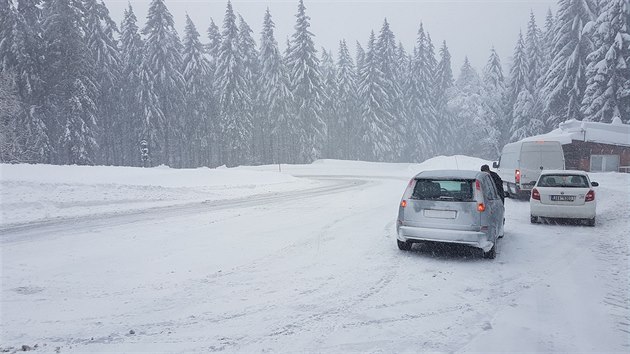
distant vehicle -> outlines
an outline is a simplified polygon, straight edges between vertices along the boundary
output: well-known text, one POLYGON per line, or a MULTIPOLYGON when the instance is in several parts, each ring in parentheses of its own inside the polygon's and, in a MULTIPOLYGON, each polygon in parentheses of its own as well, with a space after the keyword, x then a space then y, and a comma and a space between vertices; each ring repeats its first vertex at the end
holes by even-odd
POLYGON ((503 236, 504 207, 490 175, 486 172, 457 170, 437 170, 435 171, 424 171, 412 178, 402 197, 397 220, 397 242, 399 250, 410 250, 414 242, 431 241, 469 245, 483 250, 484 258, 495 259, 497 239, 503 236))
POLYGON ((600 184, 596 182, 591 182, 587 173, 582 171, 568 170, 547 170, 542 172, 536 184, 531 193, 530 204, 531 223, 539 223, 541 217, 550 218, 562 218, 583 220, 590 226, 594 226, 596 217, 596 203, 595 192, 592 187, 596 187, 600 184))
POLYGON ((531 189, 536 182, 542 170, 553 169, 565 169, 565 162, 562 147, 559 142, 551 141, 520 141, 505 145, 502 151, 499 161, 492 164, 501 178, 504 182, 504 191, 506 197, 517 197, 526 198, 530 196, 531 189))

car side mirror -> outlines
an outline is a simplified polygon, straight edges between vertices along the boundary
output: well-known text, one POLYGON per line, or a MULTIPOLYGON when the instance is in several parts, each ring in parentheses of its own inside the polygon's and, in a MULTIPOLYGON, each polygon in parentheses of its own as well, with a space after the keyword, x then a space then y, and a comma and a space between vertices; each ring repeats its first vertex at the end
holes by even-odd
POLYGON ((498 163, 495 161, 494 161, 492 165, 495 169, 499 167, 498 163))
POLYGON ((597 182, 591 182, 591 185, 594 187, 598 187, 599 185, 599 183, 597 182))

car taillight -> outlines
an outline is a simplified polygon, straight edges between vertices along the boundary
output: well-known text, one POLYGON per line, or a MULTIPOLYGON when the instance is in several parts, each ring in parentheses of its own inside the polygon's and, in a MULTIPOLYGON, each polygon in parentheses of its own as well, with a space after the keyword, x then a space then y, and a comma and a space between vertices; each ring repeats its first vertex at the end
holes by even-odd
POLYGON ((480 181, 478 180, 476 180, 475 183, 476 189, 477 191, 481 191, 480 181))
POLYGON ((591 190, 586 194, 585 198, 585 202, 595 201, 595 192, 592 190, 591 190))
POLYGON ((483 204, 485 203, 478 203, 477 208, 478 212, 484 212, 486 209, 485 205, 483 204))
POLYGON ((533 189, 532 190, 531 198, 535 200, 539 200, 541 199, 539 191, 535 188, 533 189))
POLYGON ((516 169, 515 172, 515 183, 520 183, 521 175, 520 170, 516 169))
POLYGON ((400 204, 401 207, 404 208, 407 206, 407 202, 406 200, 402 200, 400 204))

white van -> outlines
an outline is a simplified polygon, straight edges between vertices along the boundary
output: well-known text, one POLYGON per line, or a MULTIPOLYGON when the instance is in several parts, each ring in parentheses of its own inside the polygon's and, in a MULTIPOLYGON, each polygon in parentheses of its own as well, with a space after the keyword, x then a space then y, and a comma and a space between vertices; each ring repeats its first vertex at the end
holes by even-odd
POLYGON ((520 141, 505 145, 502 151, 499 161, 492 164, 503 181, 504 190, 507 197, 529 197, 532 189, 543 169, 565 170, 565 163, 562 145, 556 141, 520 141))

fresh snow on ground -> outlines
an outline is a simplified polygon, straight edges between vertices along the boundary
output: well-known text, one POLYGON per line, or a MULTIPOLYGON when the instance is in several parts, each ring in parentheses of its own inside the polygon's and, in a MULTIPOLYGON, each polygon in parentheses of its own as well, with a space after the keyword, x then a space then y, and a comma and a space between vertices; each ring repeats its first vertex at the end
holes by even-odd
POLYGON ((2 210, 0 221, 4 224, 11 224, 58 218, 82 216, 107 212, 117 213, 153 207, 162 207, 178 204, 245 197, 262 194, 307 188, 317 182, 296 178, 287 174, 254 171, 243 169, 210 169, 206 168, 190 169, 173 169, 166 167, 147 168, 91 166, 15 165, 2 164, 0 167, 2 210))
POLYGON ((465 247, 429 247, 418 245, 410 252, 398 251, 395 241, 395 219, 401 195, 410 177, 424 169, 477 169, 486 161, 462 156, 433 158, 421 164, 394 164, 323 160, 311 164, 190 170, 28 165, 1 165, 2 222, 0 226, 0 244, 2 248, 0 349, 12 352, 27 344, 38 352, 78 353, 83 352, 409 352, 626 352, 630 351, 630 235, 630 174, 606 173, 590 175, 597 183, 598 216, 595 228, 563 224, 530 224, 528 201, 507 199, 505 237, 499 242, 497 260, 484 260, 465 247))

